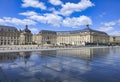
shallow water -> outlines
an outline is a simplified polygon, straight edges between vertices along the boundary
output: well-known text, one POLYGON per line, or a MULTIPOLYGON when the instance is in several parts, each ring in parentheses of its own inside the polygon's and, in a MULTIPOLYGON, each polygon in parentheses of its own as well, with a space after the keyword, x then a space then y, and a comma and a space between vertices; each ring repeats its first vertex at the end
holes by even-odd
POLYGON ((94 49, 86 48, 85 49, 67 50, 59 50, 32 52, 23 52, 5 53, 0 53, 0 82, 120 82, 120 48, 98 48, 94 49))

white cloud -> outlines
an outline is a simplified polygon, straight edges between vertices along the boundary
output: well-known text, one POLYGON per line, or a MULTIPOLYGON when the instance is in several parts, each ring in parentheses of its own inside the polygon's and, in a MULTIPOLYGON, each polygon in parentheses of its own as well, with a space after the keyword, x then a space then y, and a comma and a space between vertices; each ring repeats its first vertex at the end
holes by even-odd
POLYGON ((112 27, 100 27, 98 30, 106 32, 113 30, 115 29, 112 27))
POLYGON ((120 25, 120 18, 117 22, 118 25, 120 25))
POLYGON ((37 28, 28 28, 33 32, 31 33, 37 34, 39 31, 39 29, 37 28))
POLYGON ((37 15, 37 13, 33 11, 26 11, 28 12, 18 13, 21 15, 26 16, 30 16, 37 15))
POLYGON ((120 31, 114 31, 109 34, 111 35, 120 36, 120 31))
MULTIPOLYGON (((53 5, 58 6, 56 5, 60 5, 63 7, 58 11, 57 12, 54 8, 54 10, 51 10, 55 12, 55 14, 60 14, 65 16, 69 16, 70 15, 74 12, 80 12, 88 8, 89 7, 91 7, 95 5, 89 0, 81 0, 80 2, 76 3, 72 3, 68 2, 64 4, 61 0, 49 0, 49 4, 50 3, 53 5)), ((22 3, 22 7, 31 7, 43 9, 46 9, 46 7, 43 2, 41 2, 38 0, 22 0, 23 4, 22 3)))
POLYGON ((88 8, 89 7, 91 7, 95 5, 89 0, 82 0, 78 3, 77 4, 68 2, 68 3, 62 5, 62 8, 59 13, 60 14, 67 16, 68 16, 74 12, 80 12, 88 8))
POLYGON ((5 17, 4 17, 0 19, 0 24, 9 25, 7 24, 16 25, 35 25, 37 23, 33 21, 34 20, 28 19, 22 19, 22 20, 17 18, 5 17))
POLYGON ((92 24, 92 20, 88 17, 83 15, 83 16, 76 17, 70 18, 71 17, 63 18, 63 17, 56 14, 52 14, 48 13, 43 15, 40 14, 40 15, 37 13, 33 11, 29 11, 29 12, 20 13, 21 15, 25 15, 26 16, 30 19, 37 21, 41 23, 48 24, 50 24, 57 27, 64 26, 65 27, 69 27, 73 28, 78 27, 89 24, 91 25, 92 24))
POLYGON ((77 27, 78 27, 89 24, 90 26, 92 23, 92 21, 89 17, 85 16, 81 16, 79 17, 67 18, 64 20, 63 21, 63 26, 70 27, 74 27, 72 28, 77 27))
POLYGON ((52 12, 51 14, 61 15, 60 14, 60 12, 58 11, 53 7, 49 8, 48 10, 52 12))
POLYGON ((47 21, 48 24, 53 24, 53 26, 60 26, 61 22, 63 19, 62 17, 54 14, 45 14, 44 16, 47 21))
POLYGON ((113 26, 120 25, 120 19, 116 20, 108 22, 101 23, 102 25, 110 27, 111 26, 113 26))
POLYGON ((23 4, 22 3, 22 7, 31 7, 43 9, 46 9, 46 7, 43 2, 39 2, 39 0, 22 0, 23 4))
POLYGON ((119 19, 115 21, 116 23, 116 25, 120 25, 120 19, 119 19))
POLYGON ((4 20, 5 19, 0 19, 0 24, 3 25, 7 25, 4 20))
POLYGON ((34 20, 36 20, 41 23, 48 24, 52 24, 54 26, 58 26, 56 27, 60 26, 62 19, 62 17, 54 14, 45 14, 43 15, 36 15, 28 17, 34 20))
MULTIPOLYGON (((0 24, 2 25, 15 26, 19 28, 20 29, 24 29, 24 26, 27 25, 36 25, 36 22, 30 19, 21 19, 8 17, 2 17, 4 18, 0 18, 0 24)), ((31 28, 29 29, 33 32, 31 33, 38 33, 39 29, 38 31, 38 28, 31 28)))
MULTIPOLYGON (((50 3, 53 5, 61 5, 61 8, 58 12, 54 7, 50 8, 47 8, 49 9, 45 11, 52 11, 52 13, 44 13, 40 14, 33 11, 29 11, 21 13, 18 14, 25 16, 29 19, 36 21, 40 23, 46 24, 50 24, 57 27, 63 26, 68 27, 79 27, 83 25, 90 24, 92 24, 92 20, 88 17, 83 15, 84 16, 74 17, 65 17, 70 15, 74 12, 80 12, 88 8, 89 7, 95 6, 94 5, 90 0, 81 0, 80 2, 76 3, 72 3, 68 2, 64 4, 61 0, 49 0, 49 4, 50 3), (63 14, 64 16, 64 17, 62 16, 63 14)), ((22 0, 23 2, 22 6, 25 7, 33 7, 37 8, 46 9, 46 8, 42 2, 39 2, 39 0, 22 0)))
POLYGON ((105 27, 106 26, 112 26, 116 25, 116 22, 112 21, 113 22, 109 22, 103 23, 105 27))
POLYGON ((29 16, 30 19, 35 20, 42 23, 46 23, 46 18, 44 16, 40 15, 32 15, 34 16, 29 16))
POLYGON ((98 30, 106 32, 110 34, 111 35, 120 35, 120 31, 116 31, 117 27, 120 25, 120 19, 118 20, 116 20, 108 22, 100 23, 103 25, 99 28, 98 29, 98 30))
MULTIPOLYGON (((61 0, 49 0, 49 4, 50 3, 55 6, 55 5, 58 6, 56 5, 61 5, 61 9, 57 10, 53 7, 51 8, 47 8, 49 9, 45 11, 52 11, 52 13, 44 13, 40 14, 33 11, 29 11, 21 13, 18 14, 25 16, 29 19, 36 21, 40 23, 46 24, 50 24, 56 27, 64 26, 67 27, 79 27, 83 25, 90 24, 92 24, 92 20, 88 17, 83 15, 84 16, 74 17, 66 17, 72 14, 74 12, 80 12, 88 8, 89 7, 91 7, 95 5, 89 0, 81 0, 80 2, 76 3, 72 3, 68 2, 64 4, 61 0), (64 14, 64 18, 63 16, 64 14)), ((23 2, 22 6, 25 7, 32 7, 37 8, 46 9, 46 6, 43 4, 45 3, 43 3, 38 0, 22 0, 23 2)))
POLYGON ((63 4, 61 0, 49 0, 49 2, 53 5, 62 5, 63 4))
POLYGON ((21 13, 19 14, 24 15, 33 20, 35 20, 41 23, 48 24, 52 24, 54 26, 58 26, 56 27, 60 26, 62 19, 62 17, 55 14, 48 14, 48 13, 43 15, 39 15, 35 12, 32 11, 28 12, 21 13), (31 13, 32 13, 32 14, 31 15, 31 13))

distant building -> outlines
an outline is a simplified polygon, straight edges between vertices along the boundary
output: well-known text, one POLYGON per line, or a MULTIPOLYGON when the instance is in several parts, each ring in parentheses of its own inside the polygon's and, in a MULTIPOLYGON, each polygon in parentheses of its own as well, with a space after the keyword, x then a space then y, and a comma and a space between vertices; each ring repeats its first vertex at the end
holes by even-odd
POLYGON ((70 31, 62 32, 64 31, 60 32, 57 32, 57 44, 61 44, 59 45, 63 44, 78 45, 82 46, 80 45, 92 44, 104 44, 109 42, 109 37, 107 33, 95 30, 92 29, 87 26, 86 28, 82 30, 70 31))
POLYGON ((29 45, 34 43, 35 44, 43 46, 77 46, 94 45, 104 45, 109 43, 110 42, 120 42, 120 36, 110 36, 106 33, 101 31, 94 30, 90 28, 89 28, 88 24, 86 28, 82 30, 68 31, 55 31, 45 30, 41 30, 38 34, 34 34, 34 36, 28 28, 28 25, 26 25, 24 30, 17 30, 17 28, 9 26, 6 26, 0 25, 0 45, 29 45))
POLYGON ((0 25, 0 45, 18 45, 19 43, 20 32, 14 27, 6 26, 4 26, 0 25))
POLYGON ((82 30, 70 31, 55 31, 57 32, 53 31, 43 30, 38 33, 40 34, 34 35, 33 34, 34 41, 38 44, 44 45, 48 44, 55 45, 66 46, 70 45, 81 46, 92 44, 94 45, 101 44, 107 44, 109 41, 109 35, 107 33, 91 29, 92 28, 89 28, 88 24, 86 28, 82 30))
POLYGON ((109 45, 113 46, 118 45, 120 46, 120 36, 109 36, 109 45))
POLYGON ((109 38, 109 42, 120 42, 120 36, 110 36, 109 38))
POLYGON ((18 31, 20 30, 17 30, 17 28, 10 26, 6 26, 0 25, 0 45, 13 45, 26 44, 31 44, 32 42, 32 34, 30 30, 29 30, 27 26, 26 27, 25 29, 21 31, 22 30, 18 31))
POLYGON ((25 29, 22 31, 20 31, 20 35, 19 39, 20 43, 19 41, 20 46, 22 44, 32 44, 32 34, 30 30, 28 29, 28 25, 26 25, 25 29))
POLYGON ((34 35, 33 36, 33 42, 38 43, 36 44, 43 45, 41 46, 47 45, 51 46, 56 44, 57 42, 57 33, 54 31, 45 30, 41 30, 38 34, 34 35))

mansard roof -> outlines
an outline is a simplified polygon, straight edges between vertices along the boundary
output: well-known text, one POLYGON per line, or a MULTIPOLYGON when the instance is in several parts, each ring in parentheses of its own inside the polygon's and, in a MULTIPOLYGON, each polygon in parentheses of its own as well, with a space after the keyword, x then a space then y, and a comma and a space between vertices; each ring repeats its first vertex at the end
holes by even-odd
POLYGON ((107 35, 107 33, 100 31, 94 30, 88 27, 80 31, 85 32, 91 32, 102 33, 107 35))
POLYGON ((88 27, 82 30, 69 31, 57 31, 57 34, 61 34, 59 33, 64 34, 76 34, 84 32, 90 32, 91 33, 92 32, 99 33, 103 34, 108 35, 107 33, 100 31, 94 30, 88 27))
POLYGON ((41 34, 56 34, 56 31, 44 30, 42 30, 38 33, 41 34))
POLYGON ((5 31, 18 31, 16 27, 8 26, 0 25, 0 30, 5 31))
POLYGON ((107 33, 100 31, 94 30, 88 27, 90 26, 88 24, 87 27, 81 30, 68 31, 54 31, 46 30, 42 30, 38 33, 43 34, 52 34, 50 33, 57 34, 76 34, 83 33, 87 32, 92 33, 92 32, 97 33, 108 35, 107 33))

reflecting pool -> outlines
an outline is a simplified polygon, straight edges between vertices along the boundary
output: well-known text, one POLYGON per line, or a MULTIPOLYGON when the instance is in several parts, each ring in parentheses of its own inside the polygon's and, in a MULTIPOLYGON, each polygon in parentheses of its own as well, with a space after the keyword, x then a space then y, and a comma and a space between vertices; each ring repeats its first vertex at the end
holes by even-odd
POLYGON ((0 53, 0 82, 120 82, 120 47, 116 47, 118 48, 88 48, 80 49, 60 50, 44 51, 30 52, 24 52, 0 53))

